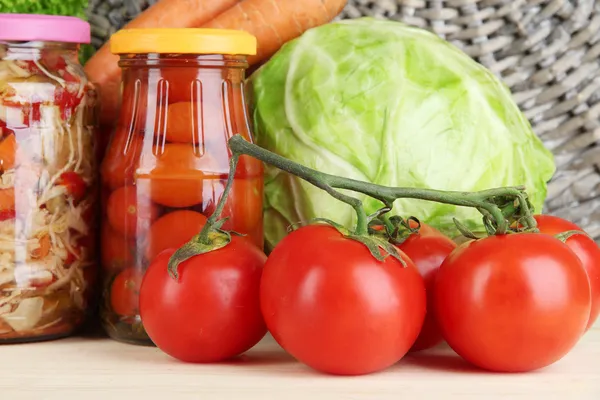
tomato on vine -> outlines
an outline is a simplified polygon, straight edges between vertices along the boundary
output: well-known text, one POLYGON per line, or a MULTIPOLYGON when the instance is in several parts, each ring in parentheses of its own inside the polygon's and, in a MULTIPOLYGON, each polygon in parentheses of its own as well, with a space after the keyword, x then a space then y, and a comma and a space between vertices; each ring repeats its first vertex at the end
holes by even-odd
POLYGON ((140 313, 146 332, 157 347, 174 358, 187 362, 201 363, 222 361, 236 356, 248 350, 261 340, 267 332, 260 309, 259 292, 262 271, 266 256, 246 239, 233 235, 230 243, 221 248, 193 256, 178 265, 178 276, 175 280, 169 273, 169 261, 175 253, 175 249, 165 250, 156 257, 145 274, 140 290, 140 313))
POLYGON ((536 215, 535 218, 541 233, 556 235, 571 231, 581 231, 581 234, 569 234, 565 241, 566 245, 576 254, 581 261, 590 281, 592 303, 590 315, 587 325, 586 330, 589 330, 594 324, 600 313, 600 247, 577 225, 571 222, 555 216, 547 215, 536 215))
POLYGON ((264 268, 260 295, 261 307, 267 326, 275 339, 291 355, 314 369, 331 374, 348 375, 366 374, 384 369, 399 361, 408 351, 419 334, 425 317, 426 297, 424 282, 413 262, 402 252, 398 252, 404 263, 389 255, 384 261, 377 260, 366 246, 358 241, 344 236, 334 227, 322 224, 301 227, 284 238, 271 253, 264 268))
POLYGON ((457 248, 444 262, 438 272, 434 287, 434 307, 443 336, 449 345, 462 357, 471 363, 487 370, 509 372, 522 372, 542 368, 556 362, 569 352, 578 341, 584 332, 589 319, 591 304, 589 279, 578 257, 561 241, 548 235, 533 233, 517 233, 513 234, 492 236, 466 243, 457 248))
POLYGON ((427 312, 424 323, 418 338, 411 348, 411 351, 419 351, 431 348, 443 341, 442 335, 433 311, 434 300, 433 296, 434 284, 437 273, 442 263, 445 259, 457 246, 453 241, 434 228, 422 223, 418 232, 412 234, 398 246, 415 264, 425 282, 427 294, 427 312))

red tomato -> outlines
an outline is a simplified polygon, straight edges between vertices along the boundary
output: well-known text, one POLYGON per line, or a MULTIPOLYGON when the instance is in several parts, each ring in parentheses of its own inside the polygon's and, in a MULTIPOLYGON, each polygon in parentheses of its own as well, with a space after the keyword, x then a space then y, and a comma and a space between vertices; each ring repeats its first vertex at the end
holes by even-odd
POLYGON ((434 290, 434 307, 443 336, 450 346, 462 357, 473 364, 488 370, 510 372, 520 372, 538 369, 549 365, 560 359, 570 351, 584 333, 591 306, 589 281, 579 259, 567 246, 556 239, 547 235, 532 233, 523 233, 491 237, 467 243, 457 248, 443 263, 436 278, 434 290))
POLYGON ((117 275, 111 286, 110 293, 110 302, 112 310, 117 314, 121 316, 134 316, 138 314, 139 302, 139 294, 142 277, 141 273, 132 268, 128 268, 117 275))
POLYGON ((179 210, 167 214, 158 219, 151 227, 148 235, 146 251, 145 253, 147 260, 151 261, 162 251, 171 248, 177 248, 183 245, 202 230, 207 220, 205 216, 197 212, 186 210, 179 210))
POLYGON ((413 263, 406 255, 402 254, 406 267, 391 255, 382 262, 375 259, 364 244, 345 237, 333 227, 325 225, 310 225, 298 229, 287 236, 274 248, 265 266, 261 287, 261 305, 267 326, 278 343, 295 358, 317 370, 331 374, 352 375, 366 374, 387 368, 401 359, 416 340, 424 320, 426 308, 426 295, 424 282, 413 263))
MULTIPOLYGON (((161 69, 161 75, 162 79, 168 82, 168 104, 180 102, 202 102, 208 105, 218 105, 218 110, 222 110, 223 94, 223 72, 219 69, 204 69, 175 67, 173 68, 166 67, 161 69)), ((222 117, 211 116, 210 118, 223 121, 222 117)))
POLYGON ((202 102, 180 102, 169 105, 166 132, 166 138, 169 142, 188 143, 204 143, 204 131, 201 126, 202 122, 202 102))
POLYGON ((248 241, 234 236, 229 244, 223 248, 196 256, 180 264, 178 280, 174 280, 168 275, 167 264, 174 250, 167 250, 158 255, 145 274, 140 293, 140 314, 146 331, 153 342, 163 351, 173 357, 186 362, 217 362, 234 357, 246 351, 259 342, 267 331, 260 311, 259 292, 261 275, 266 256, 248 241))
MULTIPOLYGON (((597 319, 600 312, 600 248, 588 235, 571 235, 566 241, 567 246, 578 256, 581 261, 590 281, 592 304, 590 316, 586 330, 590 329, 597 319)), ((579 226, 571 222, 558 217, 547 215, 536 215, 535 218, 541 233, 553 235, 572 230, 583 231, 579 226)))
MULTIPOLYGON (((161 71, 162 78, 169 83, 168 90, 168 99, 169 103, 196 101, 202 101, 202 95, 198 92, 201 92, 200 81, 198 77, 199 71, 195 68, 162 68, 161 71)), ((210 99, 203 99, 206 101, 210 99)))
POLYGON ((117 271, 131 265, 134 261, 135 240, 123 238, 123 235, 118 234, 109 226, 111 225, 105 223, 102 227, 101 236, 101 259, 103 268, 108 271, 117 271))
POLYGON ((216 161, 207 153, 200 155, 198 149, 188 144, 173 143, 167 144, 162 148, 155 150, 156 155, 143 154, 140 164, 140 170, 148 170, 150 181, 150 195, 153 201, 168 207, 178 208, 189 207, 202 203, 204 183, 205 179, 210 179, 216 161))
POLYGON ((127 184, 133 184, 135 171, 139 164, 139 160, 143 146, 143 139, 138 135, 118 126, 110 141, 101 167, 102 182, 113 190, 127 184))
POLYGON ((123 234, 128 237, 132 238, 141 233, 145 232, 153 221, 158 217, 160 211, 158 206, 151 202, 150 198, 138 193, 135 186, 124 186, 112 192, 107 203, 107 217, 109 222, 116 232, 123 234))
POLYGON ((59 178, 57 183, 66 187, 68 193, 73 199, 76 202, 80 201, 85 196, 87 189, 85 182, 79 174, 75 172, 63 172, 59 178))
POLYGON ((398 247, 414 262, 425 282, 427 293, 427 314, 420 334, 416 341, 411 348, 411 351, 419 351, 431 348, 440 343, 443 339, 436 319, 433 312, 433 287, 437 273, 442 263, 445 259, 457 246, 452 240, 444 236, 438 231, 428 226, 423 224, 419 232, 410 236, 398 247))

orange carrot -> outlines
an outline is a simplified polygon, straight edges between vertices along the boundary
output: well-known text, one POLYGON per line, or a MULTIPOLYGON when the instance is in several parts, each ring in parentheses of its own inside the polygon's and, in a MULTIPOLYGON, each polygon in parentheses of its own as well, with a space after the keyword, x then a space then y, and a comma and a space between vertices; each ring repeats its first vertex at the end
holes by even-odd
MULTIPOLYGON (((241 0, 161 0, 150 7, 125 26, 125 28, 182 28, 197 27, 202 25, 236 4, 241 0)), ((90 80, 99 86, 101 102, 101 125, 113 125, 118 116, 120 91, 120 70, 117 64, 119 57, 110 52, 109 43, 105 43, 98 51, 85 65, 85 70, 90 80)))
POLYGON ((49 254, 51 245, 50 238, 48 234, 43 234, 39 239, 38 238, 40 247, 32 251, 31 254, 33 258, 43 259, 44 258, 49 254))
POLYGON ((12 188, 0 189, 0 211, 2 212, 15 210, 15 190, 11 187, 12 188))
POLYGON ((16 153, 17 149, 17 143, 14 135, 10 135, 3 140, 0 144, 0 171, 5 171, 13 168, 15 164, 16 153))
POLYGON ((258 54, 249 58, 250 65, 259 63, 269 58, 286 42, 300 36, 308 29, 328 23, 338 15, 346 4, 346 0, 244 0, 202 26, 208 28, 238 29, 243 30, 257 37, 258 45, 258 54))

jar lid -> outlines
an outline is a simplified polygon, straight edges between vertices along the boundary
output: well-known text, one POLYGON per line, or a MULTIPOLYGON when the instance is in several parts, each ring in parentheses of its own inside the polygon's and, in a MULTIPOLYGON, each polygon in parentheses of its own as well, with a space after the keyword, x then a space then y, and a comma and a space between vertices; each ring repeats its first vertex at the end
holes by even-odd
POLYGON ((217 54, 240 55, 255 55, 257 50, 257 41, 255 37, 247 32, 234 30, 196 28, 161 28, 157 29, 123 29, 111 36, 110 43, 112 54, 145 54, 149 53, 190 54, 217 54))
POLYGON ((32 14, 10 14, 0 13, 0 40, 11 41, 46 41, 72 43, 90 43, 91 38, 90 25, 85 21, 77 17, 44 15, 32 14))

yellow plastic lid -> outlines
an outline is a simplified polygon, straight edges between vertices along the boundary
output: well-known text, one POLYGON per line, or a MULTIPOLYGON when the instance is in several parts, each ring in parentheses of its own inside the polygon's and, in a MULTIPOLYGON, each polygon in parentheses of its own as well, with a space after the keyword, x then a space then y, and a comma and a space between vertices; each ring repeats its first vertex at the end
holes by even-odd
POLYGON ((235 30, 192 28, 181 28, 177 29, 165 28, 158 29, 123 29, 111 36, 110 41, 111 52, 115 54, 144 54, 148 53, 191 54, 216 54, 239 55, 255 55, 257 50, 257 41, 255 37, 247 32, 235 30))

